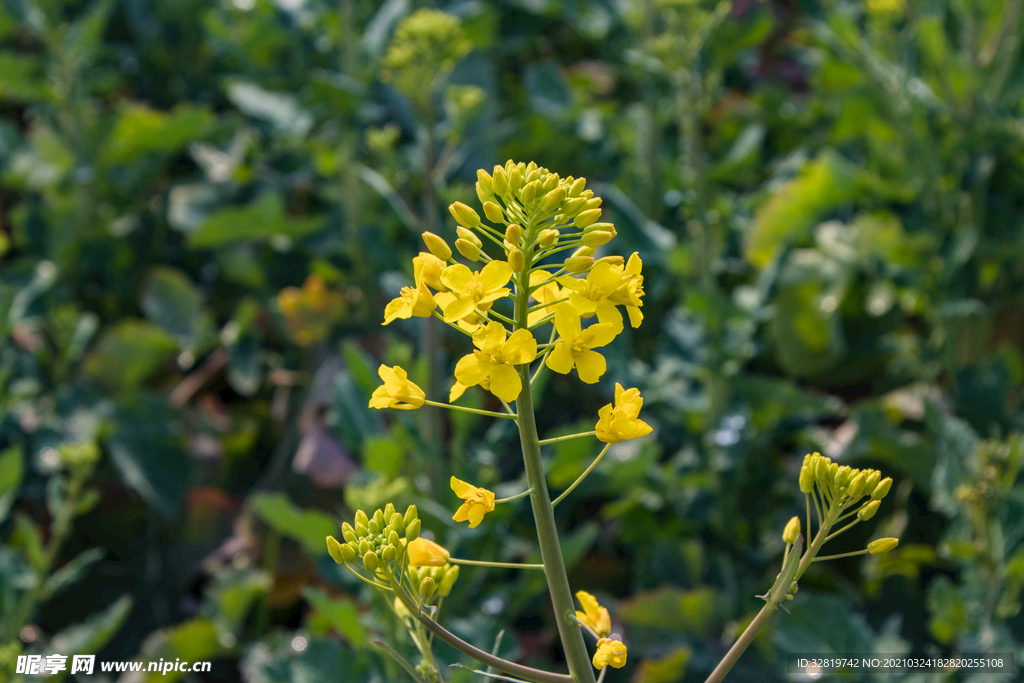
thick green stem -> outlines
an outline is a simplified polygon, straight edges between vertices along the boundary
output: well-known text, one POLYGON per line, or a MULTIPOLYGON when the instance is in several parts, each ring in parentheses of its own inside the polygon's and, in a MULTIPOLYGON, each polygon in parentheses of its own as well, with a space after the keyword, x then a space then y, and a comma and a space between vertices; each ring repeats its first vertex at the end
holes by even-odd
MULTIPOLYGON (((531 496, 531 500, 545 574, 552 600, 557 626, 572 679, 577 683, 595 683, 594 673, 580 629, 569 617, 576 613, 560 544, 542 462, 530 383, 530 368, 528 363, 517 367, 522 383, 522 388, 516 406, 525 467, 529 484, 535 491, 531 496)), ((525 330, 528 326, 529 274, 532 263, 528 262, 518 278, 515 305, 516 328, 525 330)))
POLYGON ((768 603, 761 610, 730 649, 726 655, 716 667, 705 683, 720 683, 725 677, 770 618, 774 610, 774 606, 768 603))

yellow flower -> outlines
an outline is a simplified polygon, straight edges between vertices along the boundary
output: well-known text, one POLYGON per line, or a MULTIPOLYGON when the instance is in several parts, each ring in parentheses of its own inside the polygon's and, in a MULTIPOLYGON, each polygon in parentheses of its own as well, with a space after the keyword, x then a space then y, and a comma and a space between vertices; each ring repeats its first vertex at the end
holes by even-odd
POLYGON ((491 393, 508 402, 516 400, 522 389, 522 382, 514 366, 530 362, 536 357, 537 344, 531 333, 524 329, 517 330, 506 339, 506 330, 499 322, 492 322, 485 327, 481 327, 473 335, 473 341, 478 350, 460 359, 455 369, 455 376, 458 382, 468 387, 480 384, 485 380, 489 380, 491 393))
POLYGON ((576 611, 577 618, 593 630, 599 636, 603 637, 609 635, 611 631, 611 622, 609 613, 607 609, 599 604, 595 597, 585 591, 577 591, 576 597, 585 611, 576 611))
POLYGON ((446 267, 440 275, 441 282, 451 291, 452 296, 443 302, 445 321, 454 322, 472 313, 475 309, 488 310, 493 301, 509 295, 510 290, 505 287, 512 275, 512 270, 506 262, 497 260, 489 263, 477 272, 473 272, 466 265, 458 264, 446 267))
MULTIPOLYGON (((565 297, 556 281, 550 281, 532 292, 531 296, 538 304, 547 304, 565 297)), ((528 326, 532 326, 551 313, 551 307, 545 307, 529 313, 528 318, 528 326)), ((530 275, 530 287, 535 287, 550 279, 550 274, 542 270, 533 270, 530 275)))
MULTIPOLYGON (((457 380, 453 385, 450 391, 449 402, 453 402, 460 398, 468 387, 457 380)), ((480 382, 479 386, 486 390, 490 391, 490 383, 489 379, 485 379, 480 382)))
POLYGON ((404 410, 418 409, 425 403, 425 392, 414 383, 408 380, 408 376, 405 370, 398 366, 391 368, 382 364, 377 371, 384 383, 373 392, 369 405, 372 408, 394 408, 404 410))
POLYGON ((495 504, 495 498, 494 493, 488 490, 476 487, 452 476, 450 482, 450 486, 457 496, 465 500, 452 519, 457 522, 469 521, 469 528, 474 528, 479 525, 485 514, 494 510, 495 504))
POLYGON ((440 567, 447 564, 450 554, 447 550, 438 544, 422 537, 418 537, 408 545, 409 567, 440 567))
POLYGON ((622 317, 609 297, 616 293, 622 280, 623 268, 605 261, 595 264, 585 280, 569 276, 563 276, 557 280, 567 289, 568 300, 579 316, 587 318, 591 317, 596 313, 600 322, 615 324, 617 334, 624 328, 622 317))
POLYGON ((345 302, 341 294, 328 288, 322 278, 316 274, 311 274, 306 279, 301 289, 293 287, 284 288, 277 297, 278 305, 292 339, 300 346, 307 346, 327 338, 333 323, 344 314, 345 302))
POLYGON ((430 317, 437 305, 436 301, 425 285, 421 284, 416 288, 404 286, 399 297, 389 302, 385 310, 385 319, 382 325, 387 325, 397 319, 407 319, 411 317, 430 317))
POLYGON ((608 301, 616 305, 621 305, 625 307, 632 327, 639 327, 643 319, 643 315, 639 308, 643 305, 641 299, 644 295, 643 284, 644 277, 641 275, 642 263, 638 253, 633 252, 620 276, 620 282, 614 293, 608 296, 608 301))
POLYGON ((620 641, 607 638, 600 638, 597 643, 597 651, 594 656, 592 662, 594 667, 599 670, 609 666, 616 668, 621 668, 625 665, 627 657, 627 647, 620 641))
POLYGON ((424 252, 420 252, 418 256, 413 258, 414 272, 414 279, 417 287, 425 285, 438 292, 446 292, 447 288, 441 281, 440 277, 445 267, 445 262, 431 253, 424 252))
POLYGON ((556 341, 553 349, 546 359, 547 366, 559 374, 568 374, 575 366, 581 380, 590 384, 596 383, 606 369, 605 357, 591 349, 606 345, 614 339, 617 331, 612 323, 598 323, 585 329, 581 329, 581 319, 570 304, 563 303, 557 306, 555 312, 555 326, 560 338, 556 341))
POLYGON ((639 390, 635 388, 624 390, 620 383, 616 383, 614 406, 610 403, 599 410, 599 420, 596 426, 597 438, 601 441, 608 443, 616 443, 641 437, 651 432, 652 427, 637 418, 643 403, 639 390))

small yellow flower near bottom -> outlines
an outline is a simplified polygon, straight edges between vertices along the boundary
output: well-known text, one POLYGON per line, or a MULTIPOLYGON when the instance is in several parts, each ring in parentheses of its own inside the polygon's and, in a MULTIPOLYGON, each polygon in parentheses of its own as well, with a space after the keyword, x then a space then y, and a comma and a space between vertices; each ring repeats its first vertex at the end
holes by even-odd
POLYGON ((577 599, 580 603, 584 611, 576 611, 577 618, 583 623, 593 630, 599 636, 606 636, 610 634, 611 630, 611 622, 609 613, 607 609, 599 604, 596 598, 592 595, 585 591, 579 591, 575 594, 577 599))
POLYGON ((378 370, 379 377, 384 381, 384 385, 377 388, 372 394, 369 407, 378 409, 385 408, 392 408, 404 410, 409 410, 421 408, 425 401, 425 392, 416 384, 408 380, 408 376, 405 370, 398 366, 391 368, 385 365, 381 365, 378 370))
POLYGON ((452 476, 450 482, 450 486, 457 496, 465 500, 452 519, 457 522, 470 521, 469 528, 474 528, 479 525, 485 514, 494 510, 495 506, 495 495, 491 491, 471 485, 452 476))
POLYGON ((627 658, 627 647, 620 641, 607 638, 600 638, 597 643, 597 651, 594 656, 592 662, 594 667, 599 670, 609 666, 616 668, 621 668, 625 665, 627 658))
POLYGON ((624 440, 630 440, 638 438, 652 432, 652 427, 638 418, 643 402, 639 390, 635 388, 625 389, 620 384, 616 383, 614 404, 609 404, 599 409, 599 420, 596 426, 597 438, 601 441, 607 443, 618 443, 624 440))
POLYGON ((444 548, 438 544, 422 537, 418 537, 408 545, 409 567, 441 567, 448 563, 450 553, 444 548))

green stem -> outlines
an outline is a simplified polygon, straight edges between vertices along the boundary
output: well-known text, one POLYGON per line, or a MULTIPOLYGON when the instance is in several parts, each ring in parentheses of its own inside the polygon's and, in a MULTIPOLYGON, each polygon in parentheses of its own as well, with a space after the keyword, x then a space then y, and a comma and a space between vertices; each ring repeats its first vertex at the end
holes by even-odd
POLYGON ((422 624, 439 638, 457 650, 474 659, 497 670, 538 683, 574 683, 570 676, 535 669, 507 661, 477 648, 454 635, 419 609, 416 603, 394 579, 390 577, 391 588, 409 612, 422 624))
POLYGON ((569 495, 589 474, 605 455, 609 449, 611 444, 606 444, 604 448, 586 470, 551 504, 556 505, 569 495))
POLYGON ((506 498, 498 499, 494 501, 495 504, 511 502, 525 497, 531 495, 534 491, 533 487, 521 493, 506 498))
POLYGON ((425 400, 425 405, 445 408, 482 415, 493 417, 498 417, 512 419, 517 419, 517 415, 476 409, 444 403, 425 400))
POLYGON ((705 683, 720 683, 730 671, 753 640, 770 618, 774 610, 774 606, 769 603, 764 605, 757 615, 744 631, 740 638, 735 642, 726 655, 716 667, 705 683))
POLYGON ((867 549, 863 549, 863 550, 839 554, 827 556, 816 557, 813 561, 823 561, 828 560, 837 559, 865 554, 869 552, 867 549))
POLYGON ((595 435, 597 432, 592 430, 587 432, 579 433, 546 439, 539 441, 539 445, 543 446, 569 440, 595 435))
POLYGON ((529 569, 544 569, 544 564, 534 564, 512 563, 501 562, 481 561, 467 560, 449 557, 448 562, 455 564, 482 566, 500 568, 529 569))
MULTIPOLYGON (((553 508, 547 487, 535 417, 530 384, 530 365, 525 364, 516 366, 524 386, 517 400, 518 423, 528 484, 536 490, 531 496, 531 500, 545 574, 553 604, 556 622, 572 680, 576 683, 595 683, 594 673, 581 632, 569 618, 576 613, 555 522, 553 508)), ((518 329, 528 328, 529 282, 532 254, 526 251, 527 264, 517 279, 515 314, 518 329)), ((532 239, 531 226, 527 225, 526 233, 532 239)))

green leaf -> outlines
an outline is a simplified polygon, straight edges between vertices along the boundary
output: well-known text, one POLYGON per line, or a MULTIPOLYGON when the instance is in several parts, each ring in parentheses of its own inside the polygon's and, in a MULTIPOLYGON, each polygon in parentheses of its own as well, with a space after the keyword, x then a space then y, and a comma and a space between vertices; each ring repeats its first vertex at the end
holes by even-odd
POLYGON ((201 225, 189 235, 189 245, 194 248, 213 248, 234 242, 245 240, 266 240, 279 235, 290 238, 298 238, 316 231, 323 225, 322 217, 296 217, 286 215, 284 201, 280 195, 275 193, 266 193, 247 206, 222 208, 208 215, 201 225))
POLYGON ((108 141, 103 157, 105 163, 113 165, 132 163, 147 154, 175 152, 188 143, 204 136, 213 119, 209 109, 189 104, 180 104, 170 113, 154 110, 144 105, 133 103, 124 107, 108 141))
POLYGON ((693 653, 688 646, 680 646, 661 657, 645 660, 641 663, 639 671, 632 680, 636 683, 675 683, 683 680, 687 665, 693 653))
POLYGON ((327 554, 326 539, 328 535, 339 535, 338 526, 330 515, 314 510, 301 510, 295 507, 284 494, 258 494, 251 499, 250 503, 255 514, 279 533, 299 542, 314 556, 327 554))
POLYGON ((51 575, 43 585, 43 594, 46 600, 59 594, 81 579, 88 570, 105 555, 106 551, 97 547, 88 550, 80 554, 51 575))
POLYGON ((354 647, 361 648, 367 644, 367 629, 359 620, 359 613, 351 600, 345 599, 332 599, 320 590, 308 588, 303 591, 304 598, 322 615, 330 622, 331 626, 347 639, 354 647))
POLYGON ((772 641, 781 651, 831 654, 872 652, 873 635, 863 616, 852 611, 849 601, 845 598, 812 594, 801 590, 794 601, 788 603, 791 615, 781 614, 774 619, 771 634, 772 641))
POLYGON ((213 608, 215 620, 220 628, 220 631, 239 635, 244 627, 245 621, 252 606, 258 599, 268 594, 272 584, 272 579, 266 572, 249 570, 233 571, 217 577, 207 596, 213 608))
POLYGON ((350 340, 345 340, 342 345, 342 354, 347 368, 356 387, 367 395, 371 395, 380 384, 377 369, 371 357, 359 346, 350 340))
POLYGON ((31 567, 38 571, 42 571, 45 561, 45 556, 40 531, 35 523, 26 514, 18 513, 15 517, 15 526, 10 539, 11 545, 22 550, 31 567))
POLYGON ((138 387, 175 354, 178 346, 168 334, 152 323, 137 320, 123 319, 112 328, 105 331, 94 348, 86 357, 83 364, 83 374, 108 391, 122 391, 138 387))
POLYGON ((0 523, 6 520, 20 487, 24 472, 24 456, 21 447, 13 446, 0 453, 0 523))
POLYGON ((928 629, 937 640, 944 644, 951 644, 968 625, 968 617, 967 608, 956 586, 945 576, 940 575, 929 585, 926 598, 926 603, 929 615, 928 624, 928 629))
POLYGON ((227 96, 241 111, 253 117, 270 123, 279 133, 297 137, 304 137, 313 126, 313 116, 301 107, 295 97, 286 93, 268 91, 253 83, 237 82, 228 86, 227 96))
POLYGON ((42 62, 34 56, 22 55, 9 52, 0 52, 0 102, 30 102, 45 98, 47 91, 42 62))
POLYGON ((186 346, 194 343, 200 331, 200 320, 203 310, 203 296, 191 280, 179 270, 165 266, 156 266, 151 270, 143 288, 140 305, 148 318, 167 332, 181 339, 186 346))
MULTIPOLYGON (((129 595, 124 595, 104 610, 89 617, 86 621, 69 627, 58 633, 50 643, 55 652, 74 654, 96 653, 102 650, 121 628, 133 607, 133 600, 129 595)), ((70 667, 57 676, 59 678, 47 680, 60 680, 69 671, 70 667)))
POLYGON ((406 450, 401 439, 391 435, 381 435, 368 437, 363 444, 363 463, 366 469, 382 474, 388 480, 394 479, 400 473, 406 450))
MULTIPOLYGON (((221 644, 220 636, 214 622, 208 619, 195 619, 180 624, 172 628, 154 632, 144 643, 142 660, 155 662, 161 659, 172 662, 178 659, 186 661, 210 661, 218 658, 228 651, 221 644)), ((181 677, 181 672, 170 671, 165 674, 160 671, 146 673, 145 680, 149 683, 170 683, 181 677)))
POLYGON ((655 590, 640 592, 621 606, 619 612, 622 619, 633 628, 646 632, 671 632, 702 637, 711 632, 721 620, 722 603, 719 595, 711 587, 703 587, 693 590, 685 590, 666 586, 655 590))

